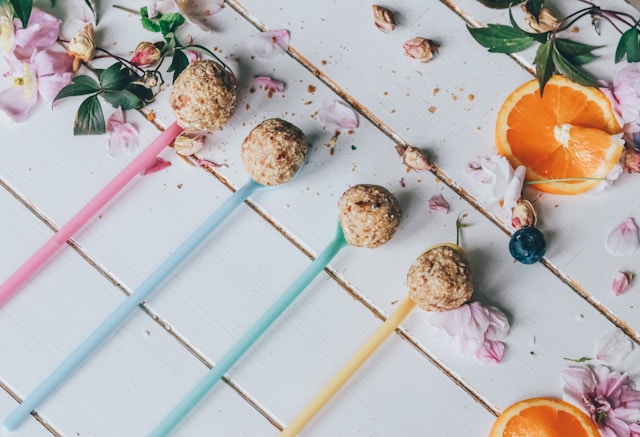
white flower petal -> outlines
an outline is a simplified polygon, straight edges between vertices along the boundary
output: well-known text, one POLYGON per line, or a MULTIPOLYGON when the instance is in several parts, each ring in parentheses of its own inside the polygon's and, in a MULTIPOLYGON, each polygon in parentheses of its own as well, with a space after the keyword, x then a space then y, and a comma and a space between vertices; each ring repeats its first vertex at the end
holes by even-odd
POLYGON ((618 296, 628 289, 631 283, 631 279, 632 275, 624 272, 618 271, 614 277, 612 284, 612 290, 615 296, 618 296))
POLYGON ((611 231, 607 237, 606 242, 606 247, 609 252, 614 255, 626 255, 635 252, 640 246, 640 238, 638 226, 634 222, 633 218, 629 217, 611 231))
POLYGON ((631 352, 633 348, 633 342, 619 329, 614 329, 596 341, 594 348, 594 356, 600 361, 606 364, 620 364, 631 352))
POLYGON ((319 112, 319 119, 327 128, 336 130, 345 129, 351 130, 358 128, 358 119, 354 110, 338 101, 333 100, 331 101, 325 101, 322 106, 319 112))
POLYGON ((440 194, 431 197, 428 201, 428 206, 430 211, 441 213, 446 215, 449 211, 449 204, 444 197, 440 194))
POLYGON ((251 52, 258 58, 262 60, 269 60, 281 55, 289 48, 289 32, 285 29, 280 29, 278 30, 266 31, 251 36, 249 44, 250 44, 251 52))

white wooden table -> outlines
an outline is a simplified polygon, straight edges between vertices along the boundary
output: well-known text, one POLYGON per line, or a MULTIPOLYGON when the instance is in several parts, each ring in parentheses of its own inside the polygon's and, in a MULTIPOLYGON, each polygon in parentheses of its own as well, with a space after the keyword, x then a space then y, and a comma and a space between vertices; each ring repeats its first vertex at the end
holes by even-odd
MULTIPOLYGON (((337 198, 355 183, 376 183, 395 193, 403 208, 401 228, 389 243, 375 249, 344 248, 292 306, 174 431, 179 436, 275 436, 382 322, 406 295, 405 275, 416 257, 432 244, 455 241, 455 219, 466 213, 461 243, 469 256, 476 290, 474 299, 503 309, 512 324, 503 363, 484 366, 458 352, 428 324, 429 314, 416 310, 305 429, 302 436, 478 436, 487 434, 497 414, 516 400, 536 396, 561 397, 563 358, 590 355, 595 340, 618 325, 637 343, 640 326, 637 283, 618 298, 609 289, 616 270, 639 273, 640 252, 619 258, 606 252, 603 240, 610 229, 628 216, 640 218, 636 177, 624 174, 608 192, 570 197, 543 195, 527 188, 524 196, 534 202, 549 245, 545 261, 531 266, 514 262, 508 250, 510 228, 491 210, 484 210, 481 187, 465 171, 468 161, 492 153, 495 116, 507 94, 533 76, 516 61, 531 65, 533 49, 514 57, 488 53, 474 41, 464 26, 508 21, 507 12, 487 9, 475 0, 401 0, 384 5, 397 12, 399 26, 386 35, 374 27, 370 2, 230 0, 213 19, 216 31, 207 35, 191 24, 184 27, 198 43, 211 48, 237 73, 241 102, 224 130, 211 134, 199 156, 225 165, 211 173, 180 158, 171 148, 159 154, 173 164, 163 171, 135 179, 0 309, 0 416, 5 417, 225 199, 248 179, 240 162, 240 144, 251 128, 267 117, 281 117, 301 127, 312 145, 304 170, 287 185, 255 194, 152 294, 136 313, 52 395, 13 436, 145 436, 334 237, 337 198), (342 100, 359 112, 360 128, 339 136, 333 154, 326 146, 334 132, 323 128, 316 114, 325 100, 342 100), (247 40, 261 30, 283 28, 291 32, 290 52, 274 60, 262 61, 252 56, 247 40), (423 65, 405 56, 401 44, 416 35, 434 39, 442 45, 434 61, 423 65), (417 146, 437 164, 433 172, 407 172, 395 150, 396 144, 417 146), (286 91, 269 96, 252 81, 260 73, 286 82, 286 91), (427 201, 441 193, 452 206, 447 215, 429 212, 427 201)), ((134 157, 109 157, 104 136, 72 136, 72 121, 80 99, 66 99, 51 109, 41 104, 26 122, 18 124, 0 116, 2 136, 0 167, 0 282, 12 272, 134 157)), ((98 44, 126 57, 139 41, 159 39, 141 28, 138 17, 99 1, 98 44)), ((617 67, 612 60, 616 33, 604 24, 599 38, 581 21, 580 41, 607 44, 589 70, 610 81, 617 67)), ((140 149, 158 135, 158 129, 140 114, 129 110, 128 119, 140 130, 140 149)), ((161 126, 171 123, 167 88, 151 106, 161 126)), ((633 379, 640 377, 636 351, 623 363, 633 379)), ((640 14, 628 5, 611 0, 605 3, 640 14)), ((144 4, 136 0, 125 5, 135 9, 144 4)))

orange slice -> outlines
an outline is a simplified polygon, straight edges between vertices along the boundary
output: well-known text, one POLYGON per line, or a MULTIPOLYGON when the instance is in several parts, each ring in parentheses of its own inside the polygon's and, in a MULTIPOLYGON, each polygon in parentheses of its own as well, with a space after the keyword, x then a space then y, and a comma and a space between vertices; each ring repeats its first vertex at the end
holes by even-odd
POLYGON ((601 437, 597 427, 591 418, 574 405, 561 400, 550 398, 532 398, 517 402, 507 408, 497 419, 490 432, 489 437, 601 437))
POLYGON ((565 179, 557 182, 542 182, 533 186, 541 191, 557 194, 576 194, 584 192, 592 188, 608 175, 619 160, 623 149, 623 144, 620 138, 621 127, 618 123, 608 98, 597 88, 582 86, 556 74, 546 83, 542 97, 537 79, 526 83, 515 90, 505 101, 498 114, 495 139, 498 153, 506 157, 514 168, 523 164, 527 169, 525 179, 529 182, 565 179))

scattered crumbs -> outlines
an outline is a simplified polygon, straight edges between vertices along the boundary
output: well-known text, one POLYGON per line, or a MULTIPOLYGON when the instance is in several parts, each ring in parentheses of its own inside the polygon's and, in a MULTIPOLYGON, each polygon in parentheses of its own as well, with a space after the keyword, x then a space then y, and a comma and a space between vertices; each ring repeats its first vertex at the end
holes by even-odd
POLYGON ((458 91, 463 92, 464 90, 464 88, 463 87, 459 87, 458 90, 458 91))
POLYGON ((472 102, 475 98, 474 94, 470 94, 467 96, 467 100, 471 102, 471 100, 472 102))
POLYGON ((245 110, 247 110, 247 112, 250 108, 250 106, 247 102, 247 104, 245 104, 245 110))
POLYGON ((148 337, 150 336, 150 332, 149 330, 145 330, 143 334, 144 337, 148 337))
POLYGON ((476 130, 480 130, 483 128, 481 126, 477 126, 476 129, 476 130))
POLYGON ((406 185, 404 179, 405 178, 400 178, 399 180, 399 184, 402 188, 406 187, 406 185))
POLYGON ((438 87, 435 87, 432 92, 433 96, 434 96, 440 91, 438 87))
POLYGON ((309 84, 307 87, 308 94, 309 93, 315 93, 316 89, 317 88, 313 85, 309 84))
POLYGON ((306 106, 310 105, 312 102, 313 101, 305 101, 303 104, 306 106))
POLYGON ((255 87, 250 87, 249 89, 249 93, 255 93, 256 89, 255 87))
POLYGON ((397 111, 394 109, 393 109, 389 112, 392 114, 393 114, 397 111))
POLYGON ((154 110, 149 110, 149 111, 146 115, 146 119, 151 122, 155 121, 156 117, 154 110))
POLYGON ((436 112, 437 108, 436 106, 430 106, 428 109, 429 112, 432 113, 436 112))
POLYGON ((536 357, 536 353, 534 351, 530 351, 530 356, 534 357, 535 355, 536 357))
POLYGON ((184 184, 180 183, 178 185, 177 183, 177 188, 180 189, 182 189, 183 185, 184 184))
POLYGON ((579 314, 576 316, 576 320, 579 321, 583 320, 584 319, 584 315, 583 314, 579 314))
POLYGON ((457 101, 457 97, 458 98, 455 94, 452 94, 451 97, 453 102, 457 101))
POLYGON ((383 96, 388 96, 388 92, 386 91, 384 91, 383 94, 383 96))
POLYGON ((571 33, 578 33, 580 30, 581 29, 577 26, 573 26, 570 30, 571 33))
POLYGON ((393 74, 396 74, 397 73, 396 70, 391 70, 392 75, 393 74))
POLYGON ((354 145, 351 145, 351 150, 355 150, 358 148, 354 145))
POLYGON ((395 300, 391 302, 391 305, 396 305, 399 301, 400 300, 395 300))
POLYGON ((554 207, 554 208, 558 208, 559 206, 559 204, 555 204, 554 207))
POLYGON ((405 96, 408 97, 410 96, 410 93, 409 92, 405 92, 405 96))
POLYGON ((321 63, 322 65, 326 65, 327 63, 327 61, 326 60, 322 60, 321 63))
POLYGON ((98 216, 98 219, 102 219, 103 217, 102 213, 101 215, 100 213, 98 216))
POLYGON ((348 136, 349 135, 353 135, 354 134, 354 130, 351 130, 347 131, 348 136))

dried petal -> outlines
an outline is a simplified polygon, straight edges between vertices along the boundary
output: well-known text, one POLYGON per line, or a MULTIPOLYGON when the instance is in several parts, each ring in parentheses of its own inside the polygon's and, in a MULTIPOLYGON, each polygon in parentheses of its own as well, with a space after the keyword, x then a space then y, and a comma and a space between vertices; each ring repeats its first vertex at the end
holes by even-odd
POLYGON ((612 290, 614 295, 618 296, 628 289, 631 283, 633 276, 631 273, 618 271, 614 277, 612 284, 612 290))
POLYGON ((146 175, 154 173, 162 170, 171 166, 171 162, 168 161, 160 157, 155 157, 145 168, 141 173, 141 175, 146 175))
POLYGON ((406 55, 411 58, 419 61, 422 63, 427 63, 433 59, 433 54, 437 52, 440 46, 432 40, 420 37, 415 37, 405 42, 403 46, 406 55))
POLYGON ((516 230, 520 229, 524 227, 534 227, 537 220, 537 216, 534 208, 531 202, 525 199, 520 199, 516 201, 516 206, 512 210, 512 225, 516 230))
POLYGON ((177 137, 174 141, 174 148, 179 155, 184 156, 189 156, 194 154, 201 150, 204 146, 206 136, 197 132, 185 132, 177 137))
POLYGON ((437 213, 447 214, 449 211, 449 205, 445 198, 440 194, 431 197, 428 201, 429 210, 433 212, 439 212, 437 213))
POLYGON ((558 19, 554 16, 548 8, 543 6, 540 10, 537 18, 529 12, 524 4, 520 6, 526 15, 525 18, 531 29, 538 33, 542 33, 556 29, 559 23, 558 19))
POLYGON ((633 342, 618 328, 612 330, 597 340, 594 346, 594 356, 600 361, 606 364, 620 364, 631 352, 633 348, 633 342))
POLYGON ((258 58, 264 60, 269 60, 287 51, 289 47, 289 32, 285 29, 279 29, 277 30, 267 31, 251 36, 250 43, 252 53, 258 58))
POLYGON ((403 159, 403 163, 410 169, 417 170, 430 170, 433 168, 433 164, 425 154, 420 150, 414 147, 410 146, 405 146, 397 145, 396 150, 403 159))
POLYGON ((197 162, 198 166, 202 167, 203 168, 213 168, 228 167, 228 165, 226 164, 221 164, 205 159, 198 159, 197 162))
POLYGON ((622 163, 623 161, 624 169, 627 173, 640 173, 640 151, 632 148, 625 148, 623 152, 622 163))
POLYGON ((319 112, 319 120, 328 128, 334 130, 347 129, 349 130, 357 128, 359 124, 356 113, 351 108, 336 100, 325 101, 322 106, 319 112))
POLYGON ((386 8, 376 5, 372 6, 375 24, 378 29, 386 33, 388 33, 394 30, 396 24, 394 16, 392 12, 386 8))
POLYGON ((276 92, 283 92, 285 87, 284 82, 279 81, 267 76, 254 76, 254 78, 268 93, 269 98, 276 92))
POLYGON ((614 255, 626 255, 635 252, 640 246, 640 239, 638 226, 634 222, 633 218, 628 217, 611 231, 607 237, 606 242, 606 247, 609 252, 614 255))
POLYGON ((141 67, 147 67, 151 65, 159 60, 161 56, 161 52, 160 47, 156 44, 149 42, 140 42, 136 48, 130 61, 134 65, 141 67))
POLYGON ((96 45, 95 42, 93 24, 89 23, 74 35, 69 43, 67 50, 68 54, 73 58, 73 71, 76 72, 79 68, 81 62, 87 62, 94 58, 96 45))

